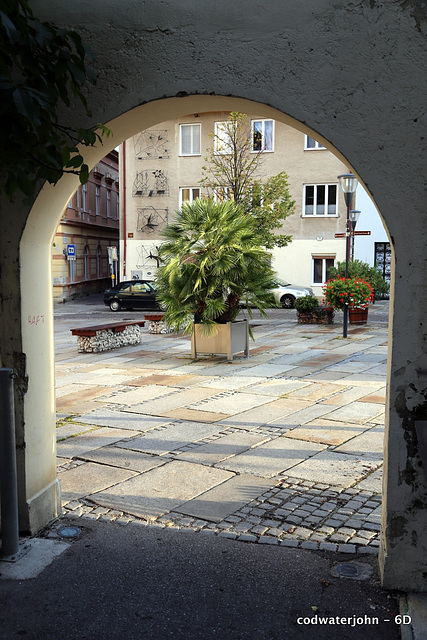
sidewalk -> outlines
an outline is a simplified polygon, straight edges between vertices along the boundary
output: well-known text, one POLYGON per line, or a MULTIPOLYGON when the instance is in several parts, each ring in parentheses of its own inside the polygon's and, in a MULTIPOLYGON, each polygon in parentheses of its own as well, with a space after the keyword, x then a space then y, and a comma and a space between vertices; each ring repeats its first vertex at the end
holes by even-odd
POLYGON ((189 337, 151 334, 144 328, 141 345, 98 354, 79 354, 67 323, 57 335, 58 468, 65 512, 92 519, 153 522, 169 527, 202 530, 235 539, 266 544, 344 552, 361 556, 377 554, 379 544, 387 337, 387 323, 375 321, 375 314, 384 319, 387 302, 377 304, 368 325, 349 329, 348 339, 342 339, 342 326, 297 325, 295 312, 274 310, 269 320, 252 320, 255 338, 249 359, 237 358, 231 364, 220 358, 191 359, 189 337))

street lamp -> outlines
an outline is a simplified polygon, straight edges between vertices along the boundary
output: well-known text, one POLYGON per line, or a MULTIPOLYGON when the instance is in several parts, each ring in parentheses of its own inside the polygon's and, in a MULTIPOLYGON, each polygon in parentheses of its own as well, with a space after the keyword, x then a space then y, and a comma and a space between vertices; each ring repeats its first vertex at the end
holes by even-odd
MULTIPOLYGON (((339 175, 338 178, 343 192, 347 209, 346 228, 346 250, 345 273, 345 278, 348 278, 349 248, 350 232, 350 210, 353 199, 353 195, 356 190, 358 182, 357 178, 351 173, 339 175)), ((347 338, 348 310, 348 304, 344 304, 343 338, 347 338)))
POLYGON ((354 245, 355 241, 354 238, 356 226, 361 212, 360 210, 351 210, 350 209, 349 214, 351 229, 351 259, 353 262, 354 258, 354 245))

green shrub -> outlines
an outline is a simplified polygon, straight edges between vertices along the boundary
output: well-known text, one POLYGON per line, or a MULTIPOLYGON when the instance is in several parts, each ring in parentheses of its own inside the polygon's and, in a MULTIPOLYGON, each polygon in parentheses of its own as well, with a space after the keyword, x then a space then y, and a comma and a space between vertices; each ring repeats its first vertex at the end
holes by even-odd
POLYGON ((317 297, 309 295, 296 299, 294 305, 298 312, 305 312, 312 311, 319 308, 319 301, 317 297))
MULTIPOLYGON (((373 288, 375 296, 376 297, 389 293, 389 283, 382 277, 380 269, 376 265, 372 266, 360 260, 355 260, 350 260, 348 266, 348 278, 356 278, 364 280, 373 288)), ((329 279, 335 279, 339 277, 344 278, 345 276, 345 261, 341 262, 338 262, 336 266, 329 268, 329 279)))

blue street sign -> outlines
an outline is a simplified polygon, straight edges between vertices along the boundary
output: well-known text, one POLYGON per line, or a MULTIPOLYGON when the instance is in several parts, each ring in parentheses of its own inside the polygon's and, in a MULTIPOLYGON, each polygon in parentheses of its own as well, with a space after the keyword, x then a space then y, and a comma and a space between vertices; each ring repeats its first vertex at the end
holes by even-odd
POLYGON ((67 256, 74 256, 76 255, 75 246, 74 244, 68 244, 67 247, 67 256))

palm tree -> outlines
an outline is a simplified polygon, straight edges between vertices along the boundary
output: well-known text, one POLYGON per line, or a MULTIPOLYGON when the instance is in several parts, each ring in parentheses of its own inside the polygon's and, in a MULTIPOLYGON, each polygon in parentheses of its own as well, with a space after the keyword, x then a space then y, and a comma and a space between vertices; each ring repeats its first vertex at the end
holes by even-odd
POLYGON ((251 307, 256 307, 265 318, 267 307, 277 306, 270 291, 274 286, 274 273, 271 268, 269 254, 260 246, 261 242, 256 233, 253 218, 245 214, 241 207, 231 200, 215 203, 212 199, 205 198, 184 203, 177 213, 175 222, 164 229, 165 241, 158 252, 164 265, 159 268, 157 276, 158 298, 165 311, 164 321, 176 330, 193 331, 193 321, 206 325, 210 330, 215 324, 233 321, 242 307, 246 307, 251 318, 251 307))

